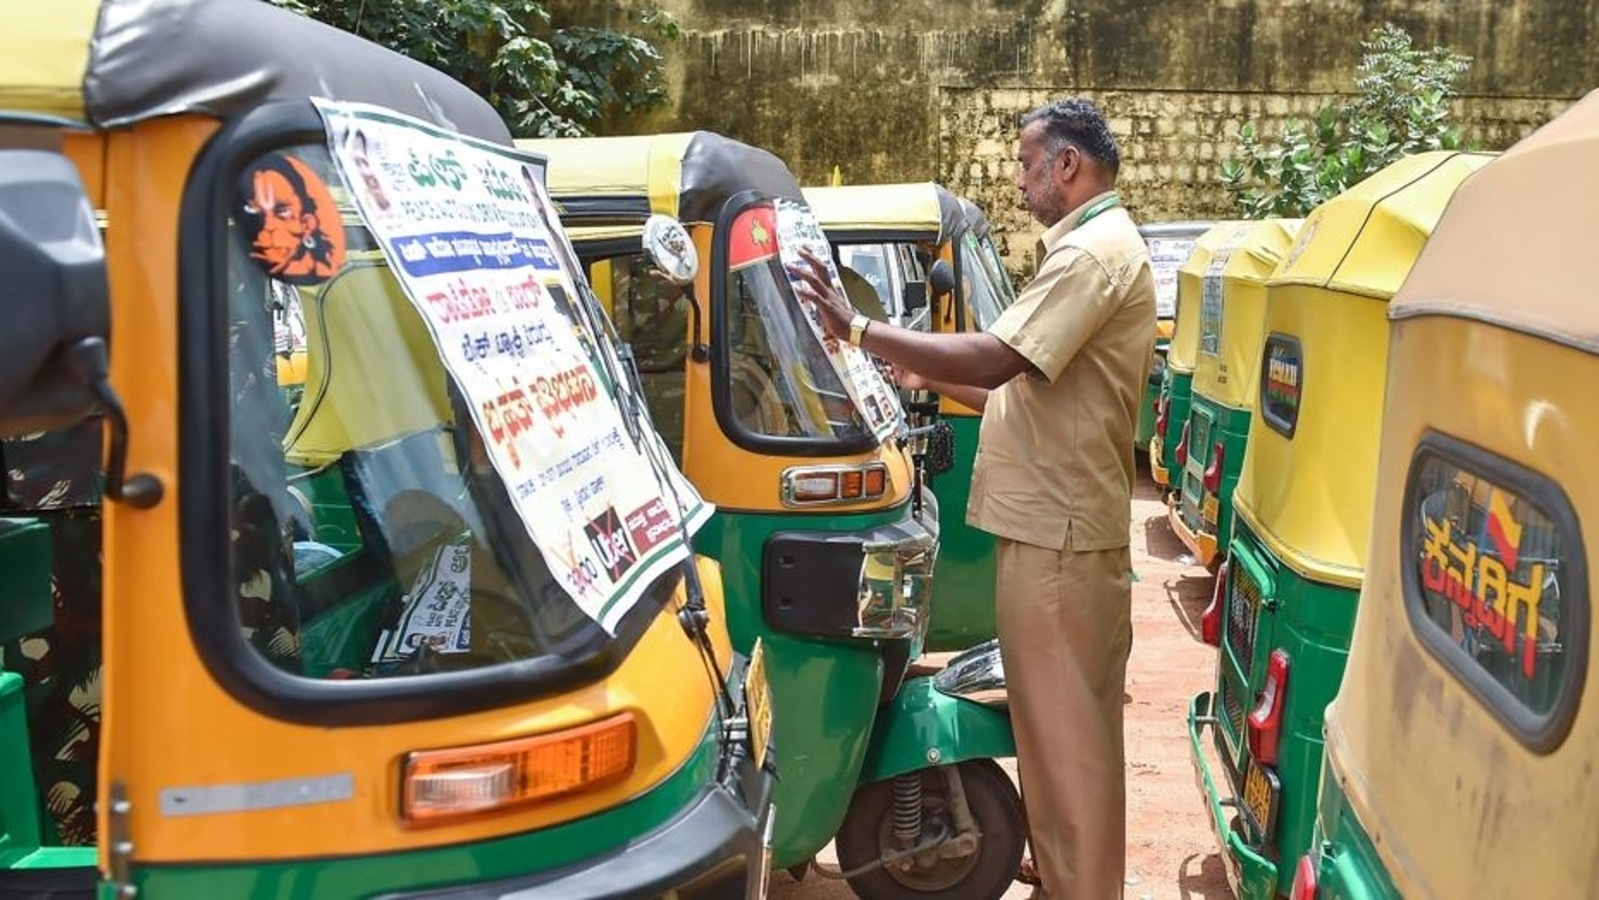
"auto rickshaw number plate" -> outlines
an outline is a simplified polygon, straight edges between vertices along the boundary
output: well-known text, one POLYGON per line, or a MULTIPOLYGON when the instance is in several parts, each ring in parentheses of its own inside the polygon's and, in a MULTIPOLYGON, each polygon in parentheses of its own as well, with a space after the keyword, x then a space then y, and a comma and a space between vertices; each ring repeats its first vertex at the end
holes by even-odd
POLYGON ((1245 810, 1255 826, 1262 843, 1267 843, 1274 830, 1280 795, 1280 781, 1274 772, 1251 759, 1248 764, 1243 793, 1243 801, 1245 810))
POLYGON ((745 687, 745 700, 753 758, 758 766, 765 764, 772 726, 772 707, 764 657, 764 644, 757 638, 747 673, 745 687))
POLYGON ((1203 503, 1202 512, 1203 519, 1208 523, 1213 525, 1217 522, 1219 510, 1219 500, 1217 495, 1211 494, 1206 497, 1203 503))

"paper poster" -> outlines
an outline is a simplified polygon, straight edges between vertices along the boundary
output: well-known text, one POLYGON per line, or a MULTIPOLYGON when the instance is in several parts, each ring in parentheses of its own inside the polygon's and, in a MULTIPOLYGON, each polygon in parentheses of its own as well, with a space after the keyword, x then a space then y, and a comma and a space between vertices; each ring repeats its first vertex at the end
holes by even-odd
MULTIPOLYGON (((504 481, 518 514, 553 572, 581 608, 610 632, 658 575, 686 558, 683 522, 693 531, 712 511, 677 470, 657 433, 641 423, 627 386, 612 375, 622 370, 611 345, 595 337, 597 311, 577 291, 582 274, 543 186, 543 160, 510 148, 466 138, 381 108, 318 100, 336 167, 400 284, 426 324, 447 370, 469 406, 487 458, 504 481)), ((452 582, 441 578, 412 592, 420 617, 409 617, 399 640, 453 641, 448 606, 433 610, 452 582)))
MULTIPOLYGON (((799 293, 797 279, 789 275, 814 336, 823 344, 830 362, 878 441, 885 441, 904 427, 904 419, 897 393, 889 384, 868 353, 844 341, 835 340, 825 333, 813 304, 799 293)), ((832 285, 841 297, 845 292, 828 241, 809 207, 796 201, 777 199, 774 204, 778 232, 777 244, 784 269, 804 266, 801 249, 809 249, 812 255, 826 262, 832 285)))
POLYGON ((1149 238, 1147 242, 1150 255, 1152 272, 1155 281, 1157 318, 1174 318, 1176 314, 1178 271, 1191 253, 1197 241, 1193 238, 1149 238))

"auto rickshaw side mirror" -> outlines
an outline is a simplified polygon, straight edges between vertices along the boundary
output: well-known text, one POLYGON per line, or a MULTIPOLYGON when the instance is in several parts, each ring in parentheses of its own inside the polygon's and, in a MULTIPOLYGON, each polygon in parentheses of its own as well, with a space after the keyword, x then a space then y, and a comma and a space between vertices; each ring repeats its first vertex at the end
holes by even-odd
POLYGON ((686 229, 672 217, 660 214, 652 214, 645 222, 643 234, 643 245, 654 264, 668 280, 677 285, 687 285, 692 283, 698 272, 699 262, 697 251, 686 229))
POLYGON ((953 268, 947 260, 939 259, 934 263, 929 272, 929 283, 932 288, 933 296, 940 298, 954 291, 957 285, 957 280, 953 268))
POLYGON ((90 200, 74 165, 62 155, 45 149, 0 149, 0 307, 8 323, 0 335, 0 438, 69 427, 99 407, 105 412, 111 446, 104 494, 142 508, 160 501, 161 483, 148 475, 124 480, 128 427, 123 408, 109 382, 110 293, 105 253, 90 200))

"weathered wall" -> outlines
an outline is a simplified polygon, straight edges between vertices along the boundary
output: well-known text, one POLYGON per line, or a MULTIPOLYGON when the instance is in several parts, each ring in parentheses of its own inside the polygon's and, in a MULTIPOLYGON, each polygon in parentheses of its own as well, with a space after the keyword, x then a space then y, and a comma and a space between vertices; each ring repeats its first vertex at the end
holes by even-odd
POLYGON ((937 179, 985 204, 1002 232, 1031 235, 1035 230, 1015 204, 1013 152, 1016 114, 1056 96, 1087 94, 1103 107, 1124 147, 1123 191, 1140 220, 1213 217, 1231 212, 1218 172, 1245 120, 1275 123, 1314 111, 1328 94, 1351 92, 1360 39, 1384 19, 1404 26, 1422 47, 1440 43, 1475 57, 1459 105, 1469 140, 1490 150, 1505 147, 1599 83, 1599 0, 973 0, 967 3, 918 0, 655 0, 683 24, 683 37, 666 50, 675 106, 661 114, 614 126, 620 132, 706 127, 767 148, 782 156, 806 184, 825 181, 837 165, 849 183, 937 179))

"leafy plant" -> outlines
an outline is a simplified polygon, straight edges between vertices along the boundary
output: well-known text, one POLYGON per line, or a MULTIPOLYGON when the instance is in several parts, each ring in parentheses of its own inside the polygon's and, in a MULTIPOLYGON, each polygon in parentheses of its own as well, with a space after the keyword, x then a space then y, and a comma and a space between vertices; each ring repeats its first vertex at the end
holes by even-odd
POLYGON ((1401 157, 1412 153, 1461 147, 1461 130, 1450 121, 1449 103, 1459 79, 1469 68, 1471 59, 1443 47, 1416 50, 1408 33, 1388 22, 1376 27, 1361 45, 1363 53, 1356 74, 1357 97, 1350 103, 1324 105, 1310 122, 1290 121, 1273 141, 1251 122, 1240 128, 1237 156, 1222 163, 1222 180, 1247 218, 1298 217, 1401 157))
POLYGON ((358 35, 445 72, 480 94, 498 110, 517 136, 576 136, 588 134, 604 120, 661 106, 668 100, 661 55, 655 43, 677 39, 680 27, 666 12, 651 6, 626 11, 622 29, 556 21, 542 0, 267 0, 358 35))

